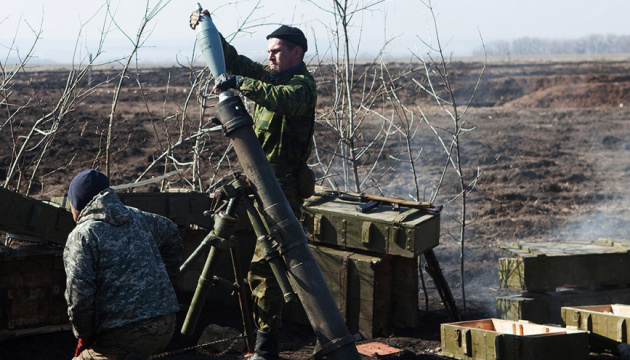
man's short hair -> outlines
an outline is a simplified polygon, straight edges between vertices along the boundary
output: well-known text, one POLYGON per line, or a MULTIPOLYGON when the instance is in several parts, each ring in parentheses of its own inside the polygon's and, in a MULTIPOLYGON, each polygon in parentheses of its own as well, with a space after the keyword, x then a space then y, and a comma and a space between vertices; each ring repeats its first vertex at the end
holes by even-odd
POLYGON ((108 188, 110 183, 107 176, 95 169, 88 169, 76 175, 69 186, 68 197, 72 205, 77 211, 81 211, 94 197, 102 191, 108 188))
POLYGON ((281 25, 281 26, 266 37, 267 40, 271 38, 276 38, 287 41, 301 47, 305 53, 308 49, 307 40, 303 32, 298 28, 285 25, 281 25))

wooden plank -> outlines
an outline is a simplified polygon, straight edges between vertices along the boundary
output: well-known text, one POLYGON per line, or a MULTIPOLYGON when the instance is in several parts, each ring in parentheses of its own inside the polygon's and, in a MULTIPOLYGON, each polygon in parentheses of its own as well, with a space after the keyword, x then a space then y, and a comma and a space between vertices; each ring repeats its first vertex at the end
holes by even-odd
POLYGON ((398 356, 403 353, 403 350, 380 343, 376 342, 366 343, 357 345, 357 351, 361 354, 370 358, 383 359, 394 358, 398 356))

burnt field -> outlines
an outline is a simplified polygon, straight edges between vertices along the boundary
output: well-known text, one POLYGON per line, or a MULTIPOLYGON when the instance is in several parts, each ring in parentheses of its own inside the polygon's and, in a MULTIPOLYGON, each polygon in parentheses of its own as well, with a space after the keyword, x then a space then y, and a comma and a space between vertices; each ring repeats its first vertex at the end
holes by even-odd
MULTIPOLYGON (((496 316, 495 297, 508 291, 498 288, 497 259, 507 255, 497 246, 504 243, 595 239, 601 237, 628 238, 630 215, 630 189, 626 183, 630 172, 630 65, 627 58, 607 59, 571 59, 489 60, 473 99, 464 115, 470 130, 461 136, 461 152, 464 174, 470 181, 478 171, 478 179, 466 198, 467 221, 465 245, 465 288, 467 312, 460 315, 467 320, 496 316)), ((63 195, 74 174, 88 167, 103 167, 108 126, 120 68, 94 68, 91 82, 84 78, 69 95, 74 101, 69 105, 60 104, 59 97, 71 73, 68 68, 31 68, 15 77, 10 90, 5 92, 0 119, 0 179, 10 188, 40 199, 63 195), (23 153, 19 152, 36 120, 45 118, 23 153), (41 131, 54 133, 43 138, 41 131)), ((226 155, 231 161, 222 160, 228 142, 220 131, 205 132, 203 136, 194 135, 210 126, 206 120, 214 111, 210 106, 200 120, 199 94, 191 90, 197 74, 179 67, 144 68, 126 75, 113 118, 110 168, 113 186, 161 175, 179 168, 182 174, 146 186, 143 191, 181 188, 203 190, 231 169, 239 169, 234 153, 226 155), (199 167, 187 165, 200 158, 199 167)), ((459 192, 456 179, 450 174, 441 186, 436 204, 444 204, 440 245, 434 249, 461 312, 463 305, 460 276, 459 201, 451 201, 459 192)), ((377 340, 406 350, 404 359, 439 359, 439 324, 449 319, 430 281, 428 312, 425 308, 424 296, 420 293, 422 316, 419 329, 402 329, 377 340)), ((69 332, 63 332, 0 342, 0 359, 52 359, 71 358, 76 341, 69 332)), ((447 128, 451 120, 414 82, 425 74, 416 64, 388 63, 389 72, 399 74, 397 95, 409 111, 424 113, 437 127, 447 128)), ((428 195, 434 191, 446 159, 443 147, 426 124, 418 127, 416 138, 418 182, 428 195)), ((314 70, 320 86, 316 137, 319 145, 335 141, 324 116, 334 103, 334 79, 326 66, 314 70)), ((364 191, 404 199, 414 192, 413 179, 406 166, 399 164, 379 178, 380 183, 364 191)), ((448 66, 457 102, 463 104, 470 98, 483 64, 475 61, 455 61, 448 66)), ((283 359, 307 359, 314 347, 314 338, 307 329, 287 323, 281 336, 283 359)), ((382 147, 384 155, 397 155, 401 142, 391 142, 382 147)), ((176 336, 170 350, 190 345, 190 341, 176 336)), ((212 321, 234 325, 234 316, 217 316, 212 321)), ((209 358, 190 353, 169 358, 209 358)), ((386 113, 388 105, 381 98, 375 104, 386 113)), ((314 166, 317 175, 323 175, 322 167, 314 166)), ((374 157, 361 165, 369 169, 374 157)), ((319 164, 314 155, 310 164, 319 164)), ((592 355, 592 359, 612 357, 592 355)))

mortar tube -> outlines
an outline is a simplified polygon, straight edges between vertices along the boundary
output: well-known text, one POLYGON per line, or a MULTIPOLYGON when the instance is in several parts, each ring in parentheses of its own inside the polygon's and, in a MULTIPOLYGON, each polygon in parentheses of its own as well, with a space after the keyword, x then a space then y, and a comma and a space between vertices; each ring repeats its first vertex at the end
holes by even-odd
POLYGON ((360 360, 361 358, 356 348, 354 336, 350 334, 331 292, 326 283, 322 271, 312 255, 307 243, 306 235, 283 192, 252 128, 253 121, 238 96, 234 96, 226 91, 220 94, 215 117, 223 126, 225 135, 230 139, 245 174, 254 187, 262 203, 261 213, 270 227, 270 231, 278 243, 280 254, 287 266, 287 274, 294 290, 301 302, 320 346, 314 357, 319 358, 326 355, 329 360, 360 360))

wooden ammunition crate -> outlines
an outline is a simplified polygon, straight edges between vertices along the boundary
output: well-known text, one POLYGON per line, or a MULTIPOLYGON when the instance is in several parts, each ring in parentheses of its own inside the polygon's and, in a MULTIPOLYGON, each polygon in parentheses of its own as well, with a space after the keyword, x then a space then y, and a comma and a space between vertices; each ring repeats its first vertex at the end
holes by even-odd
POLYGON ((304 210, 302 222, 311 243, 339 248, 346 250, 357 250, 366 253, 385 255, 392 255, 410 258, 416 257, 438 245, 440 232, 440 214, 421 209, 400 207, 400 210, 393 210, 391 206, 381 205, 366 212, 360 212, 357 207, 365 204, 360 202, 346 201, 334 197, 322 196, 312 196, 304 205, 304 210))
POLYGON ((0 339, 17 336, 71 328, 70 327, 67 314, 67 307, 64 296, 65 286, 65 275, 62 258, 62 250, 53 250, 38 246, 24 246, 19 248, 11 250, 7 255, 0 257, 0 339))
POLYGON ((519 289, 535 292, 551 292, 560 287, 567 287, 588 286, 595 287, 612 286, 627 287, 630 282, 630 245, 623 241, 603 238, 591 241, 547 242, 524 244, 513 244, 501 247, 517 256, 516 258, 499 258, 499 285, 504 288, 519 289))
POLYGON ((30 237, 36 241, 44 243, 53 242, 59 244, 65 244, 68 234, 71 232, 75 225, 72 214, 68 211, 55 205, 21 195, 0 186, 0 224, 0 229, 4 231, 30 237))
POLYGON ((565 289, 550 293, 539 293, 527 292, 522 294, 497 297, 497 316, 502 319, 513 320, 528 320, 536 323, 553 324, 563 324, 562 313, 562 308, 569 306, 598 305, 616 303, 630 303, 630 288, 621 288, 619 289, 565 289))
MULTIPOLYGON (((310 245, 314 257, 320 266, 321 270, 351 333, 359 333, 367 340, 397 328, 417 328, 419 316, 417 260, 399 257, 377 257, 312 245, 310 245)), ((285 318, 292 321, 307 323, 303 310, 299 305, 294 304, 286 307, 285 318)))
POLYGON ((628 332, 630 329, 630 305, 609 304, 607 305, 577 306, 567 307, 562 307, 561 312, 564 323, 568 326, 572 326, 584 331, 588 331, 592 336, 605 338, 611 340, 616 343, 629 343, 628 332))
POLYGON ((480 320, 441 324, 441 333, 442 355, 451 358, 470 360, 489 360, 493 359, 510 360, 580 360, 589 358, 588 333, 583 331, 558 327, 546 326, 524 321, 514 321, 495 319, 484 319, 480 320))
POLYGON ((168 218, 177 224, 181 228, 189 228, 191 224, 202 226, 208 228, 212 228, 212 217, 204 215, 205 211, 210 210, 212 201, 211 197, 204 193, 192 192, 162 192, 158 193, 144 192, 136 192, 132 193, 124 192, 117 192, 118 196, 125 205, 135 207, 145 211, 161 215, 168 218))

